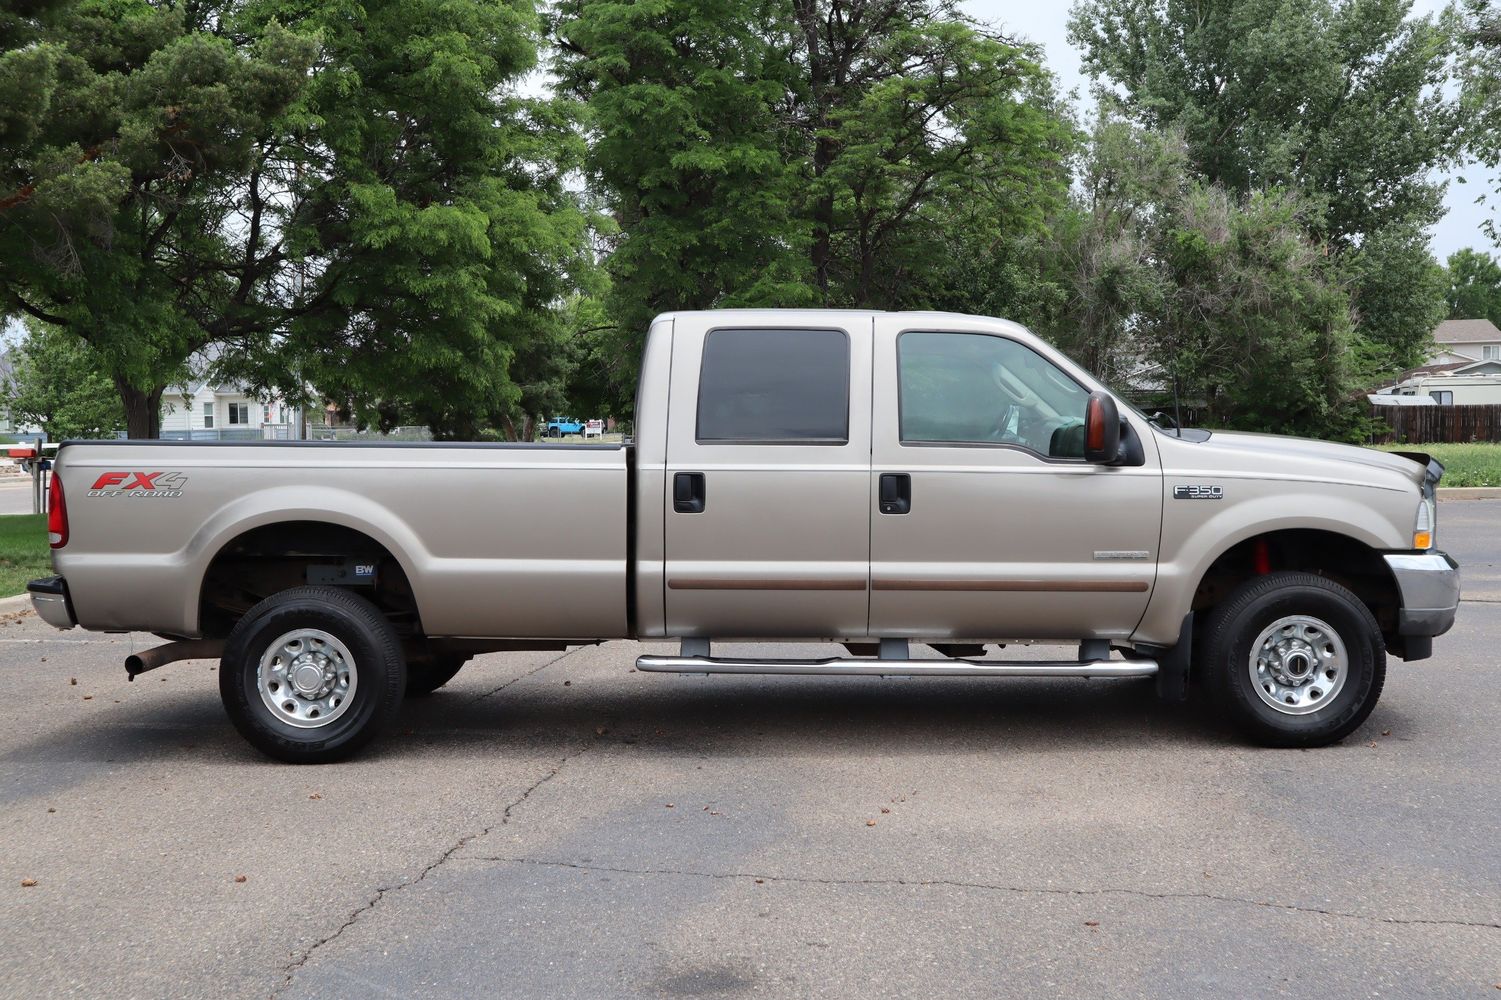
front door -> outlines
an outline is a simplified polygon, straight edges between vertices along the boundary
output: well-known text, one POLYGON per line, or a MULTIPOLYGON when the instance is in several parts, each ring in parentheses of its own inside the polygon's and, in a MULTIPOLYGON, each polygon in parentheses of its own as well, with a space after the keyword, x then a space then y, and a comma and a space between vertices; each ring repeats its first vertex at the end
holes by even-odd
POLYGON ((665 587, 666 635, 723 638, 856 637, 866 634, 868 608, 871 315, 829 316, 827 324, 791 328, 775 323, 778 313, 746 314, 679 314, 674 324, 665 506, 665 587))
POLYGON ((1051 360, 1028 335, 1006 323, 955 318, 927 327, 895 315, 875 320, 874 365, 877 405, 873 414, 871 635, 920 638, 1126 638, 1143 615, 1154 581, 1162 502, 1160 469, 1154 443, 1136 433, 1144 464, 1115 468, 1083 461, 1083 421, 1089 388, 1061 362, 1051 360))

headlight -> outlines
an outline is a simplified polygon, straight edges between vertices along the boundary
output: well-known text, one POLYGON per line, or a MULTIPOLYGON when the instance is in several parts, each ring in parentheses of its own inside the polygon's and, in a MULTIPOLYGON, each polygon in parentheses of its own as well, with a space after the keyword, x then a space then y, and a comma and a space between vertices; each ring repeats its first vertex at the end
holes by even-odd
POLYGON ((1412 546, 1414 550, 1427 550, 1434 547, 1436 532, 1436 505, 1434 499, 1430 497, 1424 497, 1420 501, 1416 512, 1412 546))

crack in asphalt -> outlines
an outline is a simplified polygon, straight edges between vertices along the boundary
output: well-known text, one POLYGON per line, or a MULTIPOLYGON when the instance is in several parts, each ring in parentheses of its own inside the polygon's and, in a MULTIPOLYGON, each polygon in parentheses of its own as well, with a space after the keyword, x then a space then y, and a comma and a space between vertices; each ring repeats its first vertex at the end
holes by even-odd
POLYGON ((553 767, 524 790, 521 795, 506 805, 498 822, 461 837, 415 875, 388 886, 379 887, 364 903, 352 910, 342 923, 330 933, 312 943, 283 968, 284 981, 269 995, 274 999, 290 988, 297 973, 317 951, 336 940, 365 914, 371 911, 388 895, 422 882, 434 871, 446 863, 467 844, 509 823, 513 810, 525 802, 535 791, 558 775, 565 765, 588 751, 594 744, 589 744, 576 752, 563 755, 553 767))
MULTIPOLYGON (((453 858, 456 853, 469 843, 485 836, 510 822, 513 811, 527 800, 534 792, 557 776, 566 764, 587 752, 594 744, 590 743, 575 752, 563 755, 553 767, 524 790, 520 795, 505 806, 499 820, 478 831, 463 835, 415 875, 388 886, 379 887, 365 902, 351 911, 341 924, 330 933, 312 943, 282 969, 284 980, 270 995, 273 1000, 291 987, 297 973, 317 951, 336 940, 365 914, 371 911, 388 895, 422 882, 434 871, 453 858)), ((578 650, 574 649, 564 653, 474 699, 481 700, 560 661, 578 650)))
POLYGON ((1401 925, 1429 925, 1501 930, 1501 923, 1445 919, 1390 917, 1327 909, 1243 897, 1191 892, 1161 892, 1113 887, 1097 889, 1019 886, 946 879, 840 878, 777 875, 751 872, 710 872, 682 869, 635 869, 553 860, 513 857, 467 856, 457 860, 520 864, 532 866, 648 876, 666 875, 724 880, 756 880, 761 882, 839 886, 868 886, 971 889, 1024 895, 1089 896, 1119 895, 1158 900, 1203 900, 1377 923, 1401 925))
POLYGON ((580 647, 568 650, 557 656, 528 671, 510 679, 496 687, 472 698, 472 703, 488 698, 521 681, 531 677, 538 673, 586 647, 580 647))

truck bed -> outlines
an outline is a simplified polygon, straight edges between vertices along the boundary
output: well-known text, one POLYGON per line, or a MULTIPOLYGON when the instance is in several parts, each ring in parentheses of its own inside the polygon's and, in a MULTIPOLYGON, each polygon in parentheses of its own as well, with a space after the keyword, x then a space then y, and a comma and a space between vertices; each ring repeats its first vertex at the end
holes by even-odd
POLYGON ((276 442, 216 443, 118 441, 65 443, 55 471, 62 479, 70 523, 71 543, 55 552, 56 570, 69 580, 73 614, 85 629, 144 630, 199 636, 199 584, 216 556, 256 527, 292 520, 339 526, 361 532, 391 553, 408 579, 425 633, 432 636, 498 636, 548 638, 595 638, 627 635, 628 448, 618 445, 276 442))

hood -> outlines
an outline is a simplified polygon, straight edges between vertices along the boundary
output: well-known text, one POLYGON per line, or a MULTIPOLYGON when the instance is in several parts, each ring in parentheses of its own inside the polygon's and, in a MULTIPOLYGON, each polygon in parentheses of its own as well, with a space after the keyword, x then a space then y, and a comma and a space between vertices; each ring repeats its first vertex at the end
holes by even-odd
POLYGON ((1356 446, 1288 436, 1240 432, 1215 431, 1210 438, 1196 447, 1209 448, 1221 447, 1265 457, 1269 460, 1292 457, 1321 463, 1334 462, 1357 465, 1397 473, 1421 487, 1428 474, 1427 455, 1407 457, 1401 454, 1356 446))

